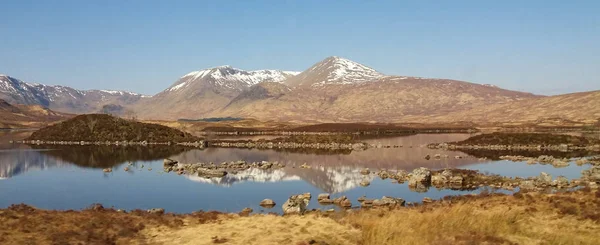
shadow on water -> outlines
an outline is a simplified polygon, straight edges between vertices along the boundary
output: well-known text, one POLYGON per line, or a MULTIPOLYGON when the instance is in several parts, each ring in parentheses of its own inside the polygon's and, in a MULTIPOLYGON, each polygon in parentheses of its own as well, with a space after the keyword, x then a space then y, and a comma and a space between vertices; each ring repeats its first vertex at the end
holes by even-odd
MULTIPOLYGON (((42 154, 57 158, 63 161, 71 163, 81 167, 94 168, 109 168, 127 162, 160 160, 175 155, 185 152, 188 148, 180 146, 79 146, 75 147, 71 146, 52 146, 50 150, 40 151, 42 154)), ((48 149, 47 146, 30 145, 34 149, 48 149)))

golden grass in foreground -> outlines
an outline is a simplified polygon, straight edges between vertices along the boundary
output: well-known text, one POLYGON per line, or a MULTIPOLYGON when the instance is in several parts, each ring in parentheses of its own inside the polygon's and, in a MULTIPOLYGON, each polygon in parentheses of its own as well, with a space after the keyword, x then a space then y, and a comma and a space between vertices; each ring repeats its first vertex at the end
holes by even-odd
POLYGON ((170 244, 209 244, 213 243, 234 244, 307 244, 311 241, 321 244, 358 244, 371 245, 394 244, 600 244, 600 196, 599 192, 581 191, 576 193, 550 195, 534 194, 519 194, 511 196, 465 197, 417 207, 410 207, 393 210, 379 209, 357 211, 346 214, 340 213, 331 214, 326 219, 327 214, 312 214, 304 216, 284 216, 259 215, 223 220, 219 222, 188 226, 182 229, 176 228, 147 230, 146 237, 152 237, 149 243, 170 244))
POLYGON ((298 216, 254 215, 256 216, 234 218, 221 220, 217 223, 210 223, 199 225, 192 225, 180 229, 164 228, 164 227, 147 230, 146 237, 151 237, 148 243, 155 244, 212 244, 216 243, 231 244, 306 244, 312 240, 317 241, 325 241, 329 244, 357 244, 360 231, 347 225, 343 225, 329 218, 314 215, 298 216))
POLYGON ((155 215, 140 211, 121 213, 111 209, 93 209, 81 211, 52 211, 35 209, 25 205, 16 205, 0 210, 0 244, 216 244, 280 244, 293 245, 316 244, 359 244, 363 245, 408 244, 600 244, 600 192, 586 189, 577 192, 547 195, 538 193, 524 194, 518 193, 513 196, 498 195, 466 196, 447 199, 422 206, 408 207, 392 210, 385 209, 357 210, 351 212, 323 213, 316 212, 302 216, 281 216, 260 214, 245 217, 235 214, 222 214, 214 212, 201 212, 183 215, 166 214, 155 215))
POLYGON ((581 221, 571 216, 558 217, 560 215, 535 212, 531 213, 527 212, 525 207, 500 206, 489 208, 481 208, 471 204, 461 204, 451 207, 443 207, 423 212, 413 209, 406 209, 387 212, 363 212, 344 218, 350 223, 362 228, 361 240, 364 245, 378 244, 598 244, 600 237, 600 226, 592 221, 588 220, 581 221))

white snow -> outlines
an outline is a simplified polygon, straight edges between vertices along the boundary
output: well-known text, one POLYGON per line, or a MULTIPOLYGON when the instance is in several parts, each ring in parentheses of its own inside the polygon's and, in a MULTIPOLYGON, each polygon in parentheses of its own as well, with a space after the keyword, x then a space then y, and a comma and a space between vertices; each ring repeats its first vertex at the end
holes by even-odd
POLYGON ((188 86, 197 79, 207 79, 215 85, 231 89, 240 89, 247 87, 263 82, 281 82, 290 77, 298 74, 301 72, 292 71, 270 70, 260 70, 248 71, 232 67, 228 65, 225 65, 197 71, 191 72, 180 78, 180 80, 169 88, 165 90, 169 92, 176 91, 188 86))
POLYGON ((316 83, 311 86, 321 86, 329 84, 358 84, 373 81, 383 77, 385 77, 385 75, 371 68, 344 58, 334 56, 329 58, 310 69, 313 71, 316 70, 325 69, 328 74, 327 78, 324 80, 316 83))

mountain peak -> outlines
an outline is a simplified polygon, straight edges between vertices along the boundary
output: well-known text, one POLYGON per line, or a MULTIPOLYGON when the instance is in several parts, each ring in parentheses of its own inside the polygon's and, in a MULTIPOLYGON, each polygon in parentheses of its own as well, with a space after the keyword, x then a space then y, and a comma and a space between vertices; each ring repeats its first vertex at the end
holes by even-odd
POLYGON ((385 76, 385 75, 369 67, 345 58, 337 56, 329 56, 292 79, 289 79, 286 83, 292 87, 303 86, 311 86, 315 87, 333 84, 359 84, 376 80, 385 76))
POLYGON ((299 74, 299 72, 275 70, 260 70, 248 71, 232 67, 228 65, 224 65, 192 72, 185 75, 178 81, 165 91, 176 91, 189 86, 193 83, 209 83, 219 87, 224 87, 228 89, 240 90, 262 82, 281 82, 288 78, 299 74))

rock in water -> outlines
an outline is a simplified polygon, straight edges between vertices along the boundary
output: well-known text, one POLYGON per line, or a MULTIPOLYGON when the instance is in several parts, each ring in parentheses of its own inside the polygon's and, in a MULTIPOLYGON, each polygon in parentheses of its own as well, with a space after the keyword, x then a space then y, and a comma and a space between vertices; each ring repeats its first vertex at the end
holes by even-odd
POLYGON ((419 184, 424 184, 429 185, 431 182, 431 172, 428 168, 421 167, 414 170, 413 171, 409 179, 409 186, 416 186, 419 184))
POLYGON ((253 209, 251 208, 245 208, 240 212, 243 214, 247 214, 245 215, 252 213, 253 211, 253 209))
POLYGON ((163 164, 165 166, 173 166, 177 164, 179 162, 171 159, 164 159, 163 164))
POLYGON ((310 199, 311 198, 305 198, 307 197, 303 194, 299 194, 301 195, 296 195, 290 196, 290 198, 282 205, 282 209, 284 214, 304 214, 309 203, 310 199))
POLYGON ((405 204, 405 200, 400 198, 396 198, 384 196, 380 199, 377 199, 373 201, 372 205, 375 206, 404 206, 405 204))
POLYGON ((363 169, 359 172, 363 175, 369 175, 370 174, 370 170, 367 168, 363 169))
POLYGON ((541 172, 540 176, 538 177, 537 178, 536 184, 538 185, 542 185, 546 186, 547 185, 551 185, 552 181, 552 177, 551 175, 544 172, 541 172))
POLYGON ((368 180, 364 180, 360 182, 360 185, 364 187, 366 187, 370 185, 370 182, 368 180))
POLYGON ((271 208, 277 204, 272 200, 270 199, 265 199, 261 201, 259 205, 263 207, 271 208))
POLYGON ((318 195, 317 200, 319 201, 325 199, 330 199, 330 194, 328 193, 322 193, 318 195))

